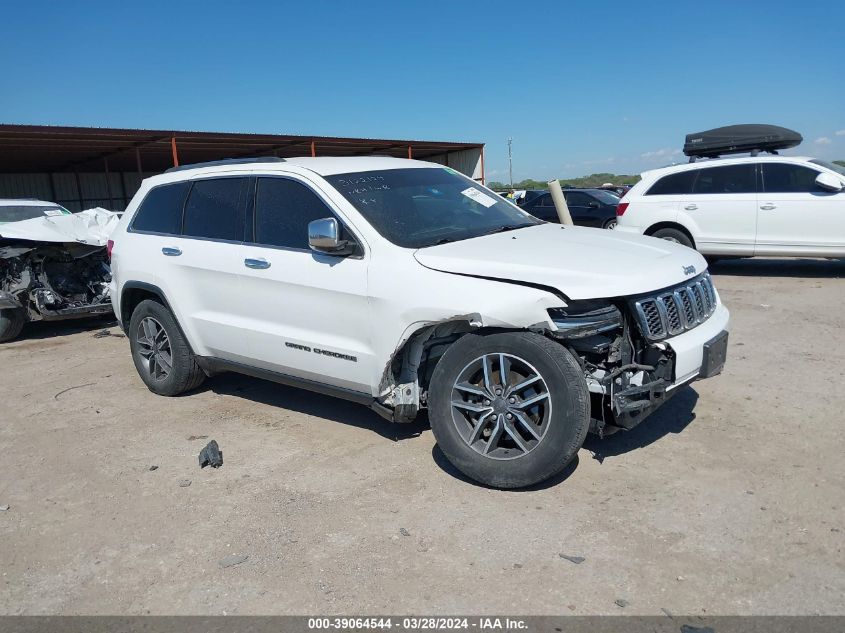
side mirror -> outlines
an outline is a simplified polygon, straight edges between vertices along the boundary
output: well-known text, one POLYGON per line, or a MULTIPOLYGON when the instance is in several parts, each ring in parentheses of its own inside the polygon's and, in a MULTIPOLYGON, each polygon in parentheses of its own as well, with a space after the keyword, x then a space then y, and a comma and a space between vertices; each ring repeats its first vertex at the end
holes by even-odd
POLYGON ((831 174, 825 173, 820 173, 815 180, 816 185, 825 190, 833 192, 839 192, 843 190, 843 185, 840 179, 831 174))
POLYGON ((339 224, 335 218, 324 218, 312 221, 308 225, 308 242, 311 249, 317 252, 335 255, 347 255, 351 254, 354 247, 346 240, 341 240, 339 236, 340 232, 339 224))

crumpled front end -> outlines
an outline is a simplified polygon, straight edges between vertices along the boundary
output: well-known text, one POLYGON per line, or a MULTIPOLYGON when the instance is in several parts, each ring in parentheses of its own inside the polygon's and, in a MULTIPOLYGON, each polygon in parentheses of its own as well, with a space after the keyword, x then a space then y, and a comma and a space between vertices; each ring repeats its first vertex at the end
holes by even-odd
POLYGON ((0 309, 23 309, 28 320, 56 320, 112 313, 109 289, 111 273, 105 248, 75 243, 50 243, 14 241, 4 240, 0 246, 0 309))
POLYGON ((720 301, 707 272, 673 287, 644 295, 609 301, 598 300, 574 302, 568 307, 551 310, 550 314, 557 329, 551 334, 575 353, 584 370, 592 400, 592 430, 600 435, 634 427, 675 393, 676 388, 697 379, 719 374, 725 362, 729 313, 720 301))

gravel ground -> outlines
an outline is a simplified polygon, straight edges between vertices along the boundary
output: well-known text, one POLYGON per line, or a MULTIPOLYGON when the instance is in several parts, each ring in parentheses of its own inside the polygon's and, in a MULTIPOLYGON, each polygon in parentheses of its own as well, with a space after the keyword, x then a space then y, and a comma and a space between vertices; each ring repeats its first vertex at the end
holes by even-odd
POLYGON ((0 531, 0 614, 369 614, 380 613, 651 614, 845 614, 843 410, 845 406, 844 263, 809 260, 748 260, 714 266, 715 281, 733 316, 728 365, 721 376, 688 387, 637 429, 601 441, 591 437, 564 475, 533 490, 507 492, 485 489, 462 478, 442 457, 424 420, 408 427, 388 424, 366 408, 245 377, 217 376, 197 393, 174 399, 155 397, 138 380, 123 335, 94 338, 104 323, 32 325, 19 341, 0 347, 0 456, 0 531), (226 461, 220 470, 198 469, 197 453, 212 438, 218 441, 226 461))

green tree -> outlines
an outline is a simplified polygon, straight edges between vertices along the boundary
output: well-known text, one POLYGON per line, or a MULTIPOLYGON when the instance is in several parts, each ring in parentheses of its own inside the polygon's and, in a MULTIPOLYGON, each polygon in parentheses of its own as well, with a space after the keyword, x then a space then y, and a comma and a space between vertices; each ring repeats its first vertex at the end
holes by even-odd
MULTIPOLYGON (((634 184, 640 180, 640 175, 631 175, 604 173, 599 173, 570 179, 559 179, 561 186, 566 187, 585 188, 598 187, 606 183, 611 183, 615 185, 630 184, 634 184)), ((537 181, 530 178, 514 183, 514 190, 527 189, 547 189, 548 185, 546 181, 537 181)), ((492 181, 487 185, 492 189, 498 191, 506 191, 510 188, 508 184, 496 181, 492 181)))

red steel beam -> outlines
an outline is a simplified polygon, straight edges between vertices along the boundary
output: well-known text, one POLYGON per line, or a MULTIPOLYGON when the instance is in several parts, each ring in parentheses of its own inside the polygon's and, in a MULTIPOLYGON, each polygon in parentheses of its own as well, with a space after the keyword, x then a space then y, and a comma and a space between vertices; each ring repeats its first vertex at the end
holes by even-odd
POLYGON ((174 167, 178 167, 179 165, 177 148, 176 137, 172 135, 171 140, 171 145, 173 164, 174 167))

